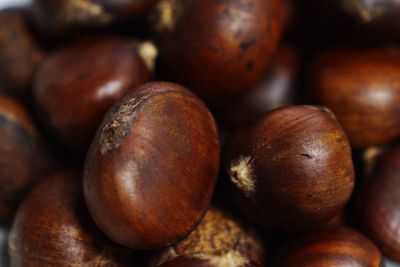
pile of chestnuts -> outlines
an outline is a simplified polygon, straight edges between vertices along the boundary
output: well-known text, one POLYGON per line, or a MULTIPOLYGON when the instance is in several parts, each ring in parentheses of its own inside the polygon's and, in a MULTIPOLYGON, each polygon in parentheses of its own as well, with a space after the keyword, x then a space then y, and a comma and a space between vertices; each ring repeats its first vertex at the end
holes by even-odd
POLYGON ((37 0, 32 0, 30 6, 0 10, 0 267, 185 267, 349 267, 400 266, 400 21, 400 2, 392 0, 37 0))

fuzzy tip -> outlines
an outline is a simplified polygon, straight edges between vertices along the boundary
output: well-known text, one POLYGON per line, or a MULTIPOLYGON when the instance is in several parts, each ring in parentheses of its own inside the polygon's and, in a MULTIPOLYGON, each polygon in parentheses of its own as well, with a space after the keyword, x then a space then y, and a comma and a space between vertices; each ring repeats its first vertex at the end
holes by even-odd
POLYGON ((150 41, 146 41, 141 44, 138 51, 139 55, 142 59, 148 69, 153 72, 155 67, 155 60, 158 55, 158 50, 155 45, 151 42, 150 41))
POLYGON ((252 192, 254 191, 256 187, 254 179, 253 168, 253 163, 250 157, 245 157, 241 156, 237 161, 235 161, 231 164, 229 172, 231 181, 242 191, 244 192, 246 196, 250 197, 252 192))
POLYGON ((195 255, 194 257, 199 259, 208 261, 209 262, 211 266, 220 267, 241 267, 245 266, 249 263, 247 259, 237 252, 235 251, 230 251, 222 255, 217 256, 213 255, 203 255, 205 254, 195 255))
POLYGON ((156 14, 154 14, 154 17, 155 29, 160 32, 165 31, 171 31, 175 28, 176 21, 180 14, 182 10, 182 5, 179 0, 162 0, 157 4, 156 9, 156 14))
POLYGON ((384 7, 380 6, 375 3, 369 3, 364 1, 356 0, 351 0, 353 1, 348 1, 346 2, 347 6, 347 9, 351 11, 356 13, 361 18, 364 23, 369 23, 381 15, 384 11, 384 7))

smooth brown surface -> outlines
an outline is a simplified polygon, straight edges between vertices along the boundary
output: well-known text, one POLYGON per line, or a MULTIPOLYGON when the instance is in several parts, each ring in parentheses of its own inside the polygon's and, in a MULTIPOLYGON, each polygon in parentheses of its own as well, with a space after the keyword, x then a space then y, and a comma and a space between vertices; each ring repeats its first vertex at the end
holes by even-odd
POLYGON ((360 221, 367 233, 378 245, 384 253, 396 260, 400 262, 400 232, 398 227, 400 219, 400 146, 396 145, 379 157, 375 168, 368 179, 364 183, 358 200, 359 204, 360 221))
POLYGON ((183 256, 175 258, 159 266, 162 267, 186 267, 190 266, 195 267, 262 267, 262 265, 256 265, 249 262, 240 258, 235 260, 230 258, 228 259, 222 257, 224 256, 218 257, 209 257, 206 255, 186 255, 188 256, 183 256))
POLYGON ((117 99, 123 95, 130 89, 151 80, 152 72, 146 65, 139 53, 140 45, 139 41, 108 35, 78 39, 50 54, 38 71, 35 84, 34 96, 39 116, 47 128, 52 132, 54 136, 62 141, 71 148, 82 153, 86 153, 97 128, 106 112, 117 99))
POLYGON ((281 252, 277 254, 275 262, 272 266, 277 267, 330 267, 334 266, 347 267, 381 267, 382 256, 377 247, 367 238, 358 232, 349 228, 343 227, 334 229, 317 232, 306 236, 287 245, 281 252))
POLYGON ((22 10, 5 10, 0 12, 0 86, 4 89, 7 94, 21 98, 26 100, 31 96, 31 92, 34 74, 37 68, 43 59, 43 52, 39 47, 28 28, 26 17, 26 12, 22 10))
POLYGON ((173 83, 156 82, 146 84, 131 91, 113 106, 106 115, 96 135, 86 159, 84 179, 84 191, 86 202, 94 219, 99 226, 112 240, 134 249, 145 249, 158 248, 173 244, 188 234, 198 223, 208 208, 214 189, 219 163, 219 142, 215 122, 203 103, 185 88, 173 83))
POLYGON ((281 230, 290 232, 314 228, 320 226, 339 212, 346 204, 352 192, 354 185, 354 172, 349 143, 340 125, 332 113, 327 109, 311 106, 290 106, 285 108, 281 108, 268 113, 247 129, 240 130, 233 137, 225 152, 228 172, 233 190, 233 198, 240 208, 252 221, 274 230, 281 230))
POLYGON ((211 207, 204 217, 201 222, 191 234, 181 241, 171 247, 166 249, 155 262, 161 263, 164 261, 178 256, 200 254, 212 256, 216 256, 227 255, 234 251, 244 258, 256 262, 264 262, 264 258, 266 254, 266 250, 261 240, 261 234, 252 227, 245 223, 228 211, 217 207, 211 207))
POLYGON ((274 53, 277 48, 284 26, 287 14, 287 7, 281 0, 230 0, 226 1, 214 0, 191 0, 181 1, 164 0, 159 2, 154 11, 152 24, 160 50, 161 61, 166 67, 170 73, 169 79, 174 79, 188 86, 209 103, 216 105, 225 105, 231 100, 252 87, 260 80, 267 69, 274 53))
POLYGON ((0 96, 0 223, 6 223, 10 222, 16 207, 31 187, 45 176, 57 168, 56 158, 49 150, 49 148, 38 132, 32 120, 23 106, 12 99, 4 96, 0 96))
POLYGON ((92 220, 84 204, 81 183, 81 172, 76 170, 65 170, 49 177, 42 183, 32 190, 19 209, 10 236, 9 250, 11 257, 11 267, 18 267, 77 266, 98 267, 102 266, 117 267, 127 266, 131 267, 140 266, 135 264, 135 253, 131 251, 113 244, 101 234, 92 220))
POLYGON ((322 53, 315 59, 311 76, 311 82, 315 99, 319 104, 324 105, 331 109, 341 123, 353 148, 360 148, 387 143, 400 135, 400 50, 392 49, 375 50, 333 50, 322 53))
POLYGON ((251 122, 271 110, 280 107, 295 104, 296 94, 297 78, 299 70, 299 60, 297 52, 291 47, 287 46, 282 46, 277 52, 272 63, 271 64, 268 71, 261 82, 247 93, 224 114, 222 119, 225 124, 232 125, 242 125, 251 122))

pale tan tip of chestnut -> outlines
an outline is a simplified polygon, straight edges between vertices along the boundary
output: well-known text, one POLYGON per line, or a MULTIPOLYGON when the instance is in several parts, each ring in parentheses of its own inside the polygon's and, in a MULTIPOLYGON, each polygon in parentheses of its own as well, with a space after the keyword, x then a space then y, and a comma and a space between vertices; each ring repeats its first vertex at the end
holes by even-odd
POLYGON ((253 170, 253 163, 250 157, 245 157, 241 156, 238 160, 235 161, 231 164, 229 172, 231 181, 247 196, 250 197, 256 186, 255 184, 253 170))
POLYGON ((147 42, 143 42, 139 47, 139 55, 142 59, 144 62, 146 66, 150 71, 154 71, 155 66, 155 62, 156 58, 158 55, 158 50, 156 46, 151 42, 149 41, 145 41, 147 42))

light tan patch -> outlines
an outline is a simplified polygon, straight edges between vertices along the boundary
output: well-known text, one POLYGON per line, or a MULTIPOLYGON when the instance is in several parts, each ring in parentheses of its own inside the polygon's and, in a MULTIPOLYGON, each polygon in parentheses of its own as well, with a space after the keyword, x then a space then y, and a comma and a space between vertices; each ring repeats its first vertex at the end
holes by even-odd
POLYGON ((250 157, 246 157, 240 156, 238 160, 232 162, 229 172, 231 181, 249 198, 254 190, 255 190, 256 186, 254 178, 253 167, 253 163, 250 157))
POLYGON ((139 50, 139 55, 142 59, 144 62, 146 66, 150 71, 154 71, 155 64, 155 60, 158 54, 158 50, 155 45, 151 42, 149 41, 145 41, 147 42, 143 42, 139 47, 138 52, 139 50))
POLYGON ((237 252, 235 251, 230 251, 220 256, 210 255, 201 254, 199 255, 194 255, 193 257, 200 259, 209 261, 211 266, 220 267, 241 267, 247 264, 248 262, 249 261, 237 252))

